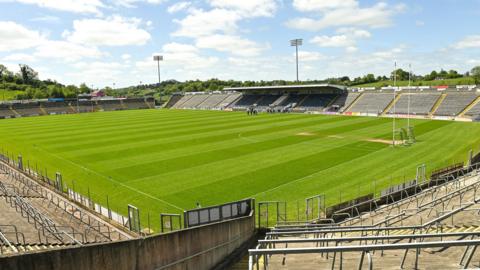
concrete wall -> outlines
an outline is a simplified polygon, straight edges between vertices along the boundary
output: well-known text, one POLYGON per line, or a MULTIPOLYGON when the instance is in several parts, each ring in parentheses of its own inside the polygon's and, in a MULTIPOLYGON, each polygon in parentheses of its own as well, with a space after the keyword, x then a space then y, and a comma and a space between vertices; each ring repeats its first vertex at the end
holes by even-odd
POLYGON ((111 243, 90 245, 73 248, 48 251, 0 258, 0 270, 21 269, 46 270, 103 269, 111 270, 152 269, 210 269, 214 267, 235 250, 254 236, 255 231, 254 224, 254 215, 227 221, 145 238, 111 243))

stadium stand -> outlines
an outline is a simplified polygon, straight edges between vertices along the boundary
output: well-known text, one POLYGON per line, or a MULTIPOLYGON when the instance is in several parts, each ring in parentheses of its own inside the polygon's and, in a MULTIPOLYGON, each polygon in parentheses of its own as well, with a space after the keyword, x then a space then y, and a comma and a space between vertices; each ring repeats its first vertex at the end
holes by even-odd
POLYGON ((72 203, 67 199, 20 173, 8 165, 0 162, 0 212, 0 234, 3 245, 1 254, 35 251, 46 249, 62 248, 72 246, 79 246, 90 243, 100 243, 133 238, 128 232, 120 230, 88 211, 72 203))
POLYGON ((185 96, 181 96, 183 97, 177 101, 172 107, 175 108, 183 108, 183 104, 193 97, 193 95, 183 95, 185 96))
POLYGON ((146 101, 146 99, 142 98, 131 98, 127 99, 122 99, 121 102, 122 102, 125 109, 147 109, 155 107, 153 106, 155 105, 150 102, 146 101))
POLYGON ((476 117, 480 116, 480 101, 479 103, 477 99, 477 103, 466 112, 465 115, 476 117))
POLYGON ((287 99, 285 99, 281 102, 280 102, 279 106, 285 106, 291 104, 298 104, 304 99, 308 96, 307 95, 297 94, 290 94, 287 99))
POLYGON ((143 109, 154 108, 154 102, 153 98, 146 99, 144 98, 129 98, 127 99, 114 99, 92 100, 79 100, 51 101, 42 100, 42 101, 17 102, 0 104, 0 118, 4 118, 21 117, 54 114, 81 113, 99 111, 106 111, 132 109, 143 109))
POLYGON ((260 100, 265 96, 261 95, 245 94, 244 94, 234 103, 231 106, 234 108, 244 108, 254 105, 252 104, 257 104, 259 100, 260 100))
POLYGON ((346 109, 358 98, 361 93, 355 92, 348 92, 346 93, 341 95, 330 105, 331 111, 335 111, 342 112, 346 109))
POLYGON ((181 105, 180 106, 181 108, 192 109, 196 108, 196 107, 208 98, 208 95, 199 94, 195 94, 193 95, 181 105))
POLYGON ((379 114, 383 112, 388 105, 392 102, 393 98, 393 93, 383 93, 369 92, 367 93, 363 93, 362 97, 358 100, 356 102, 352 107, 348 109, 348 112, 367 113, 372 113, 379 114))
POLYGON ((434 115, 443 116, 456 116, 472 102, 476 99, 478 95, 474 92, 448 92, 445 98, 436 111, 434 115))
POLYGON ((338 95, 330 94, 312 94, 307 96, 296 106, 297 111, 298 110, 313 111, 321 111, 328 107, 327 106, 331 104, 331 103, 337 96, 338 95))
POLYGON ((26 117, 27 116, 36 116, 44 114, 46 114, 40 110, 40 106, 39 102, 30 102, 28 103, 13 103, 11 107, 11 110, 15 112, 18 116, 26 117))
POLYGON ((228 94, 218 94, 214 93, 212 94, 208 94, 208 97, 201 103, 197 106, 197 108, 204 109, 213 109, 218 108, 217 105, 219 104, 229 96, 228 94))
POLYGON ((46 113, 47 114, 63 114, 72 113, 74 112, 68 103, 62 102, 40 102, 40 106, 46 113))
POLYGON ((478 218, 478 189, 480 185, 479 166, 476 164, 465 169, 462 165, 454 170, 448 170, 425 182, 415 181, 408 185, 393 187, 383 191, 379 197, 351 204, 347 204, 342 208, 333 208, 329 215, 311 222, 279 223, 267 233, 264 240, 259 240, 255 249, 250 249, 249 269, 360 269, 440 269, 479 268, 480 255, 476 248, 480 243, 480 222, 478 218))
MULTIPOLYGON (((395 104, 395 110, 397 114, 408 114, 409 111, 411 115, 428 115, 435 103, 437 101, 441 94, 437 92, 430 93, 403 93, 400 97, 395 104)), ((388 113, 393 113, 393 107, 389 109, 388 113)))
POLYGON ((52 180, 23 165, 20 156, 18 162, 4 155, 0 156, 0 269, 34 269, 41 270, 82 269, 122 270, 133 269, 223 269, 232 262, 232 257, 240 251, 244 251, 254 238, 254 230, 253 199, 248 199, 207 208, 189 210, 187 217, 202 216, 198 221, 189 217, 184 229, 146 236, 138 220, 138 229, 133 230, 134 214, 123 217, 118 224, 113 211, 103 208, 88 197, 80 195, 65 187, 59 178, 52 180), (224 210, 222 218, 216 216, 212 213, 226 207, 237 209, 230 212, 224 210), (204 219, 206 213, 208 221, 204 219), (173 243, 178 246, 172 248, 173 243))
POLYGON ((265 109, 275 103, 275 101, 281 97, 280 95, 263 95, 261 99, 260 99, 256 102, 259 110, 265 109))
POLYGON ((171 108, 178 102, 183 98, 183 95, 179 94, 173 94, 165 105, 165 108, 171 108))
POLYGON ((216 107, 221 109, 229 107, 229 106, 237 101, 241 96, 241 94, 236 92, 232 92, 234 93, 229 94, 222 102, 217 105, 218 106, 216 107))
POLYGON ((10 109, 10 105, 6 104, 0 104, 0 118, 8 118, 15 117, 15 113, 10 109))
POLYGON ((96 104, 98 106, 99 110, 108 111, 123 110, 124 108, 120 100, 103 100, 100 102, 97 101, 96 104))

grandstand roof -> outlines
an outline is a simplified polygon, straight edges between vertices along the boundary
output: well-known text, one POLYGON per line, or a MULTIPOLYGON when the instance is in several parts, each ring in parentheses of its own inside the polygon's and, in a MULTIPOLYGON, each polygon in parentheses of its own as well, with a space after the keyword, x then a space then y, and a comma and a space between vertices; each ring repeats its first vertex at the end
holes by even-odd
POLYGON ((264 86, 242 87, 236 87, 224 88, 225 91, 234 91, 247 92, 270 91, 326 91, 324 90, 330 91, 343 92, 348 89, 344 86, 337 85, 331 84, 309 84, 307 85, 288 85, 268 86, 264 86))

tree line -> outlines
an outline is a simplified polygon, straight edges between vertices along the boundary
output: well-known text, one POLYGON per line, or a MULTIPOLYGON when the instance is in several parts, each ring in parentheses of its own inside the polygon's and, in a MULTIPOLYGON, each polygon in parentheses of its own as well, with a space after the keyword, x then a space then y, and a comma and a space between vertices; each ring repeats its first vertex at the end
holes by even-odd
POLYGON ((19 71, 15 73, 9 70, 4 65, 0 64, 0 90, 9 91, 13 91, 17 93, 14 98, 19 100, 26 99, 62 98, 75 98, 78 94, 91 92, 91 89, 84 84, 82 84, 78 87, 74 85, 65 85, 49 79, 47 80, 40 80, 38 76, 38 72, 29 66, 21 64, 19 66, 19 71))
MULTIPOLYGON (((160 83, 138 85, 122 88, 113 89, 109 87, 103 88, 108 96, 122 96, 126 97, 145 96, 153 96, 157 98, 164 97, 177 92, 194 92, 223 90, 224 88, 235 87, 242 87, 303 84, 315 84, 328 83, 348 86, 352 86, 380 82, 390 83, 395 76, 398 81, 405 81, 410 79, 415 83, 420 81, 425 82, 439 80, 462 78, 473 78, 476 84, 480 84, 480 66, 476 66, 471 71, 462 74, 454 70, 444 71, 446 70, 434 71, 424 75, 411 74, 407 71, 400 69, 392 71, 389 77, 385 76, 376 76, 373 74, 368 74, 364 76, 352 78, 345 76, 334 78, 329 78, 322 80, 311 80, 298 82, 285 80, 257 81, 221 80, 215 78, 203 81, 199 80, 192 80, 181 82, 174 80, 167 80, 160 83)), ((91 92, 93 90, 84 83, 79 86, 71 85, 64 85, 52 80, 40 80, 38 76, 38 72, 28 65, 19 64, 19 71, 15 73, 7 69, 5 66, 0 64, 0 90, 9 91, 16 91, 15 99, 69 98, 75 98, 79 94, 91 92)))

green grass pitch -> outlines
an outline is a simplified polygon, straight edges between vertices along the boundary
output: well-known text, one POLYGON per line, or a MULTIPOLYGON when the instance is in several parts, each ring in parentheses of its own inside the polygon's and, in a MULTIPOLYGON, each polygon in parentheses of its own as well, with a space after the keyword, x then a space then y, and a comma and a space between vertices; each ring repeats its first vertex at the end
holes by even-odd
MULTIPOLYGON (((178 213, 195 207, 196 202, 206 206, 252 197, 258 201, 273 200, 288 201, 290 218, 296 218, 296 204, 303 208, 305 197, 326 193, 327 204, 331 204, 385 188, 389 185, 413 178, 417 166, 423 163, 427 164, 427 171, 466 159, 469 149, 478 149, 480 141, 480 124, 445 121, 413 120, 417 143, 407 147, 392 147, 385 143, 371 141, 375 139, 391 139, 392 119, 380 118, 292 114, 265 114, 249 116, 242 112, 170 110, 134 110, 0 120, 0 147, 12 155, 22 154, 31 167, 46 169, 52 180, 56 171, 62 172, 65 184, 84 194, 90 193, 95 200, 105 205, 107 194, 111 208, 125 214, 127 204, 133 204, 141 210, 144 226, 147 213, 151 216, 152 227, 159 228, 159 213, 178 213)), ((397 127, 405 127, 406 120, 397 120, 397 127)))

